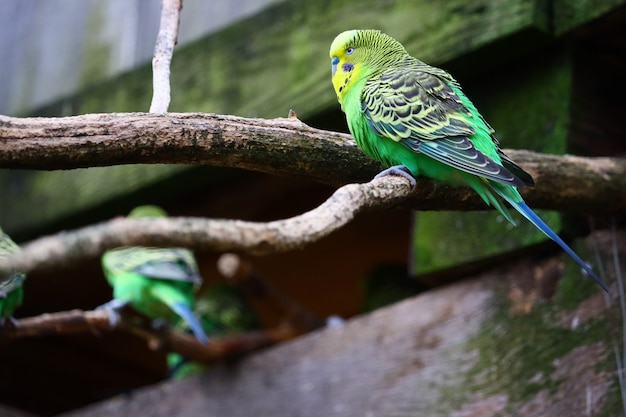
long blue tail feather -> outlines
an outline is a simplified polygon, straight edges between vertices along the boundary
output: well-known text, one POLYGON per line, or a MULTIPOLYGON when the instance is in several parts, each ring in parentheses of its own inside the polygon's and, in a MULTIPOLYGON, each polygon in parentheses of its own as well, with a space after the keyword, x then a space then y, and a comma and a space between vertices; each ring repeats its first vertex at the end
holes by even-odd
POLYGON ((190 308, 182 302, 172 303, 171 307, 179 316, 185 320, 190 327, 195 336, 200 342, 205 345, 209 343, 209 339, 202 327, 200 323, 194 315, 190 308))
POLYGON ((510 201, 508 202, 519 212, 547 236, 559 245, 572 259, 577 262, 580 266, 604 291, 608 292, 608 288, 605 283, 601 280, 588 264, 583 261, 547 224, 523 201, 514 202, 510 201))

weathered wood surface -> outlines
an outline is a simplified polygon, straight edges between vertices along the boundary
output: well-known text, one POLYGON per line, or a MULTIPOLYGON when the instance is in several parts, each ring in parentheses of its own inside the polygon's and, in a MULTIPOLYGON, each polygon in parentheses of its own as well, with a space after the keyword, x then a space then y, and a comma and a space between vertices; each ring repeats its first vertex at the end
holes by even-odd
POLYGON ((552 28, 554 35, 561 35, 609 12, 625 5, 626 1, 622 0, 605 0, 601 1, 591 0, 579 0, 571 1, 551 0, 552 16, 552 28))
MULTIPOLYGON (((342 326, 322 330, 230 364, 221 365, 201 375, 152 387, 63 415, 67 417, 180 416, 278 417, 285 416, 491 416, 554 416, 597 415, 608 408, 615 414, 620 405, 610 336, 621 337, 610 320, 615 312, 608 308, 603 294, 568 264, 566 269, 557 257, 541 263, 521 261, 509 267, 427 293, 347 322, 342 326), (566 276, 557 288, 557 279, 564 271, 566 276)), ((604 269, 613 280, 615 273, 610 266, 611 240, 610 233, 597 233, 591 241, 603 253, 604 269)), ((619 256, 624 254, 624 238, 621 234, 619 256)), ((614 285, 611 297, 617 297, 614 285)))
MULTIPOLYGON (((382 3, 376 0, 362 0, 355 4, 353 0, 341 0, 303 3, 299 0, 286 0, 197 41, 176 49, 172 65, 172 100, 170 110, 179 112, 198 111, 240 115, 250 117, 275 117, 292 107, 306 118, 337 105, 330 81, 330 61, 328 50, 333 38, 342 31, 358 28, 376 28, 392 34, 415 56, 431 64, 440 64, 511 36, 540 32, 549 40, 550 16, 541 0, 452 0, 436 4, 427 0, 393 0, 382 3)), ((81 93, 72 99, 47 107, 46 114, 86 113, 147 110, 150 94, 150 66, 146 65, 111 82, 81 93)), ((528 42, 528 48, 520 47, 511 52, 520 54, 541 45, 528 42)), ((484 65, 493 65, 494 57, 484 65)))
MULTIPOLYGON (((251 119, 229 116, 191 113, 159 115, 113 113, 46 119, 0 117, 0 166, 15 168, 60 169, 134 163, 184 163, 243 168, 277 175, 296 176, 334 185, 370 179, 381 169, 380 165, 359 150, 349 135, 310 128, 296 119, 251 119)), ((538 208, 595 213, 618 213, 626 210, 626 163, 620 158, 590 158, 567 156, 544 155, 526 151, 506 150, 509 156, 532 174, 539 187, 522 190, 530 205, 538 208)), ((418 192, 410 202, 411 207, 422 210, 485 208, 484 202, 467 189, 436 186, 429 180, 419 179, 418 192)))
MULTIPOLYGON (((136 0, 87 1, 78 3, 51 3, 28 0, 7 4, 4 9, 0 37, 13 40, 2 44, 3 64, 0 68, 0 114, 25 114, 35 108, 75 93, 79 90, 132 69, 149 61, 153 54, 161 7, 161 1, 147 2, 136 0)), ((179 35, 179 45, 183 45, 257 12, 277 0, 237 0, 225 2, 210 2, 189 0, 184 3, 181 18, 183 22, 179 35)))

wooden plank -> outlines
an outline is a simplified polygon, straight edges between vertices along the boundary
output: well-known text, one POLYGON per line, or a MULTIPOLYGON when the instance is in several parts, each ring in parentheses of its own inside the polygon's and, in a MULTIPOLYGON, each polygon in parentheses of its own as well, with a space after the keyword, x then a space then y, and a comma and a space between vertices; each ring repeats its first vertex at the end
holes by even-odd
POLYGON ((626 4, 625 0, 554 0, 550 3, 553 10, 553 30, 554 34, 559 36, 612 11, 626 4))
MULTIPOLYGON (((303 416, 380 416, 405 415, 500 416, 579 415, 585 409, 595 416, 609 407, 616 412, 620 406, 610 337, 615 336, 614 308, 607 309, 604 296, 595 285, 568 262, 564 270, 559 257, 540 262, 523 260, 505 269, 484 274, 478 278, 429 292, 347 322, 342 326, 323 330, 230 364, 219 365, 203 374, 145 389, 80 410, 62 414, 66 417, 181 416, 303 416)), ((610 233, 597 233, 591 241, 603 253, 606 273, 615 276, 610 267, 611 237, 610 233)), ((625 254, 626 234, 619 235, 619 257, 625 254)))
MULTIPOLYGON (((378 28, 400 40, 411 54, 431 64, 438 65, 469 53, 489 44, 519 33, 546 32, 549 28, 548 16, 542 0, 458 0, 436 3, 426 0, 396 0, 381 3, 377 0, 317 2, 289 0, 277 4, 251 17, 177 50, 172 65, 172 112, 199 111, 254 117, 283 117, 291 107, 304 119, 330 107, 338 108, 330 80, 328 49, 333 38, 342 31, 357 28, 378 28)), ((146 66, 72 99, 73 113, 136 111, 144 108, 151 93, 150 76, 150 66, 146 66)), ((526 51, 520 48, 518 54, 526 51)))

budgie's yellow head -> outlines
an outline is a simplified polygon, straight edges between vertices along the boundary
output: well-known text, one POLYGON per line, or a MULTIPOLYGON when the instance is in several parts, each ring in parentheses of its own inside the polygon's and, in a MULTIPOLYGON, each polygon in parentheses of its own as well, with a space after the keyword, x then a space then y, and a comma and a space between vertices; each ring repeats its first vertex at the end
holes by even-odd
POLYGON ((340 33, 333 41, 330 48, 330 54, 332 69, 332 82, 340 104, 343 98, 352 86, 383 69, 388 65, 405 57, 407 53, 404 47, 393 38, 377 30, 351 30, 340 33))

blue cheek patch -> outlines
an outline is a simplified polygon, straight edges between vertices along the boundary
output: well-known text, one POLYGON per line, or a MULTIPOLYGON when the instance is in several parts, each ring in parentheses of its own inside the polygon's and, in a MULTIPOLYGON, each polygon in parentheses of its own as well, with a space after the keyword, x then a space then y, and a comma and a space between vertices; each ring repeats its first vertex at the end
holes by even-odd
POLYGON ((350 72, 353 68, 353 64, 349 63, 346 63, 342 65, 342 68, 344 72, 350 72))

